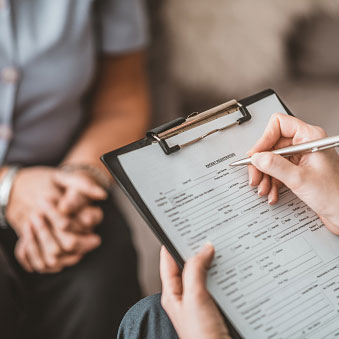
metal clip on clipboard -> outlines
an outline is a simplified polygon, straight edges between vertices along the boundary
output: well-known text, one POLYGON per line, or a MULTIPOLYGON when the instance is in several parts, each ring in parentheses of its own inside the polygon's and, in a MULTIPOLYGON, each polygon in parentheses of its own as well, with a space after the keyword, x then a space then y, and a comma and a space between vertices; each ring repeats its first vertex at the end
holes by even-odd
POLYGON ((165 154, 169 155, 183 148, 193 144, 217 132, 223 131, 233 126, 241 124, 251 119, 251 116, 246 107, 234 99, 201 113, 192 113, 186 118, 178 118, 171 122, 167 123, 147 132, 147 137, 152 138, 159 143, 165 154), (236 112, 236 111, 240 111, 243 116, 237 119, 232 123, 210 131, 199 137, 180 145, 177 145, 170 147, 166 141, 168 139, 176 135, 226 115, 236 112))

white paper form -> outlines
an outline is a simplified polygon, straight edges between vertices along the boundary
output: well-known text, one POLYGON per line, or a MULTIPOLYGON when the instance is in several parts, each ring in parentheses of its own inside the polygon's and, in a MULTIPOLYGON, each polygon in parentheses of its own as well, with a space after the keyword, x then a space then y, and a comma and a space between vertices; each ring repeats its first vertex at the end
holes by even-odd
MULTIPOLYGON (((258 198, 256 189, 249 188, 247 168, 229 168, 229 163, 243 157, 261 135, 272 113, 285 111, 274 94, 247 107, 252 115, 251 121, 219 133, 170 155, 165 155, 157 143, 120 156, 119 161, 141 197, 159 224, 185 261, 194 254, 209 240, 214 244, 216 251, 215 259, 209 272, 208 289, 242 336, 248 338, 333 338, 339 335, 339 238, 329 232, 313 212, 288 189, 282 188, 280 201, 277 205, 269 206, 266 198, 258 198)), ((209 131, 221 118, 173 138, 172 142, 181 143, 201 135, 202 130, 209 131)), ((233 121, 235 116, 230 115, 221 119, 233 121)))

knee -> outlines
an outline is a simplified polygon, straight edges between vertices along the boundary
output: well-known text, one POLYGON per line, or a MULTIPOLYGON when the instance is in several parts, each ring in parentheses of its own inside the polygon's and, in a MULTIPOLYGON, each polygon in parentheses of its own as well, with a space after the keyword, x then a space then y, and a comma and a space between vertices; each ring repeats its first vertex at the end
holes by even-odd
POLYGON ((161 305, 161 294, 155 294, 155 295, 147 297, 141 300, 136 304, 127 312, 122 321, 120 325, 118 336, 119 339, 129 338, 133 338, 148 337, 147 333, 153 332, 155 326, 162 326, 163 321, 164 317, 168 319, 166 314, 161 305))
POLYGON ((149 296, 141 300, 132 307, 130 309, 126 314, 122 322, 135 323, 139 321, 143 322, 146 317, 147 319, 154 318, 158 318, 164 311, 161 305, 161 294, 154 294, 156 295, 149 296))

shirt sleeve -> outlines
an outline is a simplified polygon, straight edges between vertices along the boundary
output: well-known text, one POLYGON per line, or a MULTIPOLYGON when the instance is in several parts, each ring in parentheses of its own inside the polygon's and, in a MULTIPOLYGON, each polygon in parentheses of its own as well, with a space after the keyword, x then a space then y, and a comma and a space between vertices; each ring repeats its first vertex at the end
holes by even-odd
POLYGON ((143 0, 102 0, 98 12, 99 17, 97 18, 100 32, 101 47, 101 51, 105 53, 118 53, 141 49, 147 45, 148 39, 148 30, 145 7, 143 0))

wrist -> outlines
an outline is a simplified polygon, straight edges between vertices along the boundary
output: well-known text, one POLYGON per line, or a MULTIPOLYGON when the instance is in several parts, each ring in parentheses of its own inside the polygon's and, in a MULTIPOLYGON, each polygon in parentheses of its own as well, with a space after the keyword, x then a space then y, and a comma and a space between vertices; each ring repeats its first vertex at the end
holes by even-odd
POLYGON ((103 188, 108 192, 112 189, 113 182, 110 177, 109 175, 108 177, 106 170, 104 170, 97 166, 89 164, 85 164, 65 163, 60 166, 60 168, 64 171, 71 173, 77 172, 84 173, 92 178, 97 184, 103 188))
POLYGON ((7 228, 8 226, 6 214, 7 210, 7 206, 8 206, 14 182, 19 169, 19 167, 15 166, 10 166, 5 169, 6 170, 1 171, 0 178, 0 227, 3 228, 7 228))

